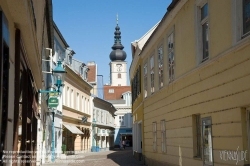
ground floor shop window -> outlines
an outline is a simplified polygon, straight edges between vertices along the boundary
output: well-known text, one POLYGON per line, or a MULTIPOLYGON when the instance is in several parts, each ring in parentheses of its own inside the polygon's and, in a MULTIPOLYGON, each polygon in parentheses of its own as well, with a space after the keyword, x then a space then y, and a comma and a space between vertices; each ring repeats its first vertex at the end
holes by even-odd
POLYGON ((212 127, 211 118, 209 117, 207 118, 203 118, 202 121, 202 134, 203 150, 203 161, 204 165, 209 166, 213 165, 213 158, 212 141, 212 127))

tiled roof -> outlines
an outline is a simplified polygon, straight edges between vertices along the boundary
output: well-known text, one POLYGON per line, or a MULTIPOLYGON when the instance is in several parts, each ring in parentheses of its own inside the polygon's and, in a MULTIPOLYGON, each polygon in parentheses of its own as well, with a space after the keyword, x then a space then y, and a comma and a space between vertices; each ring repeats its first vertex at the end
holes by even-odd
POLYGON ((88 82, 96 82, 96 73, 97 75, 96 70, 96 65, 89 65, 87 66, 90 70, 88 72, 88 82))
POLYGON ((121 97, 123 93, 129 91, 131 92, 131 86, 115 86, 105 85, 104 88, 104 99, 107 100, 121 100, 121 97))

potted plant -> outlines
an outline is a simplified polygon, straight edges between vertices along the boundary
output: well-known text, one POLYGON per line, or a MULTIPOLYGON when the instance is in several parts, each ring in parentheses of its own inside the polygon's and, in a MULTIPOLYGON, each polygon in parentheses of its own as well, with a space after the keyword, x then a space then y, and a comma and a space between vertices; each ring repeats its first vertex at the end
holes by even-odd
POLYGON ((61 149, 62 147, 62 153, 64 154, 66 150, 66 145, 64 144, 63 143, 61 149))

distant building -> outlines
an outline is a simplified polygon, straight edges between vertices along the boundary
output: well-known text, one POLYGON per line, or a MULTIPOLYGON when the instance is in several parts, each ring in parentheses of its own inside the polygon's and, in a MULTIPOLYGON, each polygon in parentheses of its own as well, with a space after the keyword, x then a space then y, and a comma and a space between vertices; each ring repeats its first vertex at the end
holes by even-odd
POLYGON ((125 61, 126 57, 127 56, 125 51, 123 51, 123 46, 121 43, 120 28, 118 25, 118 21, 115 29, 114 44, 112 47, 113 51, 110 54, 110 74, 111 78, 110 79, 111 85, 105 85, 104 88, 104 99, 113 104, 117 111, 115 113, 115 130, 114 143, 115 145, 119 145, 120 140, 127 140, 128 144, 132 147, 132 125, 131 102, 131 87, 127 85, 127 62, 125 61))
POLYGON ((98 92, 97 77, 97 72, 98 72, 97 68, 97 64, 93 61, 89 62, 87 64, 88 70, 89 68, 88 75, 88 81, 93 87, 92 91, 91 89, 91 94, 96 95, 94 96, 98 96, 98 92))
POLYGON ((111 103, 100 98, 93 96, 92 95, 93 106, 93 110, 92 129, 92 136, 93 134, 92 141, 92 151, 94 152, 110 150, 114 145, 114 118, 116 109, 114 107, 111 103))
POLYGON ((87 75, 88 69, 86 65, 82 62, 77 60, 72 57, 74 52, 74 51, 68 48, 66 53, 65 70, 67 72, 64 85, 65 83, 63 94, 63 123, 62 144, 66 147, 65 151, 77 152, 82 151, 86 152, 91 150, 91 137, 92 125, 91 127, 92 112, 93 108, 91 95, 92 85, 87 82, 87 75))

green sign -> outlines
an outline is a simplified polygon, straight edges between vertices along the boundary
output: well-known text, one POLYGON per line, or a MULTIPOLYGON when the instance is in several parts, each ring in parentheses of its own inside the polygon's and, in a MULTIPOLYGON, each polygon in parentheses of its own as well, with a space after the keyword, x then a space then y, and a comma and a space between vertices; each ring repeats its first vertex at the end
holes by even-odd
POLYGON ((57 107, 59 103, 57 98, 55 97, 50 97, 48 101, 48 106, 51 107, 57 107))

